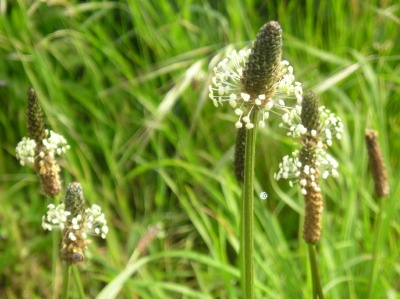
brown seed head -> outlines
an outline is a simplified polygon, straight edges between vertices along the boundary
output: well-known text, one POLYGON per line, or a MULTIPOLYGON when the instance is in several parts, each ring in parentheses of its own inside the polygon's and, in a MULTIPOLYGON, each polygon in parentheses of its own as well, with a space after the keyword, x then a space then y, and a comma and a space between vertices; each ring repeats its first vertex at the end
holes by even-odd
POLYGON ((72 240, 68 237, 70 232, 69 229, 64 229, 63 234, 61 254, 62 259, 66 261, 70 264, 81 264, 84 260, 84 255, 83 253, 86 247, 86 240, 80 232, 74 231, 76 240, 72 240))
POLYGON ((387 179, 386 169, 385 168, 382 154, 377 138, 377 132, 373 130, 367 129, 365 133, 365 138, 370 164, 371 172, 373 177, 375 193, 378 197, 383 197, 388 195, 390 191, 387 179))
POLYGON ((42 145, 38 147, 38 153, 42 152, 42 155, 38 155, 35 159, 35 164, 34 166, 40 178, 43 191, 46 195, 53 197, 61 192, 61 182, 59 176, 60 169, 59 165, 54 157, 50 155, 46 147, 42 145))
POLYGON ((316 96, 313 92, 308 92, 303 95, 301 118, 302 123, 305 128, 307 128, 307 134, 302 141, 302 148, 299 155, 299 160, 301 163, 301 173, 299 178, 299 182, 307 182, 302 187, 305 192, 304 196, 305 202, 305 217, 303 231, 303 237, 306 242, 314 244, 319 240, 321 235, 323 202, 321 192, 316 190, 319 189, 319 174, 318 167, 316 164, 316 154, 317 144, 320 137, 319 130, 320 126, 320 122, 318 106, 318 100, 316 96), (313 136, 311 134, 311 130, 316 130, 317 134, 313 136), (306 171, 306 166, 309 170, 306 171), (313 169, 313 174, 310 170, 313 169))
POLYGON ((316 192, 313 188, 306 188, 308 194, 304 196, 305 200, 305 215, 303 231, 303 239, 308 243, 314 244, 320 239, 322 228, 322 217, 323 205, 322 196, 320 192, 316 192))

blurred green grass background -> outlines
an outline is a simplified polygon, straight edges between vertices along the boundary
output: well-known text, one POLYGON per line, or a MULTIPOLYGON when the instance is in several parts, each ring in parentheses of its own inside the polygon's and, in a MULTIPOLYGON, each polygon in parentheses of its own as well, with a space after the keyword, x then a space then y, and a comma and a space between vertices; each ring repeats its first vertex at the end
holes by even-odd
MULTIPOLYGON (((208 1, 182 0, 158 1, 136 0, 114 1, 4 1, 0 2, 0 137, 0 298, 58 298, 61 280, 58 233, 48 233, 41 229, 41 218, 51 200, 41 195, 39 181, 31 169, 21 167, 15 157, 15 146, 26 134, 26 92, 29 85, 34 87, 42 104, 48 127, 65 136, 72 148, 61 162, 64 187, 73 180, 82 183, 88 202, 101 205, 108 219, 110 232, 106 242, 95 240, 90 244, 81 273, 87 298, 241 298, 237 264, 240 187, 235 181, 232 163, 236 116, 227 107, 216 109, 208 98, 208 85, 212 75, 210 68, 221 59, 226 47, 240 48, 251 45, 260 27, 269 20, 280 21, 284 34, 284 59, 289 60, 304 88, 318 92, 322 103, 342 118, 345 128, 342 141, 330 150, 340 164, 340 178, 323 182, 322 188, 324 197, 323 234, 317 248, 321 279, 327 298, 400 298, 399 232, 400 74, 400 5, 394 0, 348 1, 260 1, 252 0, 208 1), (377 129, 388 172, 391 194, 381 201, 374 196, 363 137, 365 128, 377 129)), ((268 192, 268 200, 256 198, 255 248, 256 298, 311 298, 312 289, 306 246, 301 237, 303 202, 299 190, 273 178, 281 158, 297 148, 277 125, 277 121, 272 120, 266 128, 259 131, 256 173, 256 193, 268 192)))

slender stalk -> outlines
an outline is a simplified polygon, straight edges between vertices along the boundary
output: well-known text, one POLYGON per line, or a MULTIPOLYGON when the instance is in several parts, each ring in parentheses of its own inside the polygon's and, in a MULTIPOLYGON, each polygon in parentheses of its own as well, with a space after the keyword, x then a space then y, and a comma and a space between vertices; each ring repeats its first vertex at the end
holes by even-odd
POLYGON ((242 198, 241 233, 240 248, 241 276, 242 298, 253 298, 254 272, 254 212, 254 174, 255 154, 255 150, 257 127, 257 111, 253 111, 250 116, 251 121, 254 125, 254 128, 247 131, 245 150, 244 181, 242 198))
POLYGON ((79 273, 78 267, 75 263, 75 265, 72 265, 72 271, 74 276, 75 284, 78 290, 79 296, 79 298, 85 299, 86 298, 85 296, 83 287, 81 281, 79 273))
POLYGON ((375 193, 376 197, 376 201, 380 203, 379 211, 377 219, 374 225, 374 230, 376 233, 373 249, 373 255, 369 283, 368 298, 375 298, 376 294, 375 290, 377 289, 376 284, 379 272, 379 263, 380 261, 379 256, 383 238, 383 219, 388 216, 384 213, 386 202, 381 200, 390 194, 390 190, 387 178, 387 174, 381 149, 377 138, 378 134, 375 130, 367 129, 365 135, 366 146, 368 154, 371 172, 374 184, 375 193))
MULTIPOLYGON (((52 250, 52 280, 53 292, 52 297, 53 299, 58 298, 60 297, 59 282, 59 275, 55 275, 57 274, 57 269, 60 265, 55 261, 58 261, 59 255, 60 254, 59 247, 59 235, 57 234, 52 234, 52 239, 53 243, 52 250)), ((62 278, 63 280, 65 275, 63 275, 62 278)))
POLYGON ((65 262, 64 264, 63 262, 63 278, 62 293, 62 297, 63 299, 67 299, 68 297, 69 286, 70 268, 70 264, 65 262))
POLYGON ((323 299, 324 297, 319 276, 318 267, 316 259, 315 248, 315 244, 312 244, 308 243, 309 258, 311 267, 312 280, 313 290, 313 298, 316 299, 323 299))
POLYGON ((381 259, 379 258, 384 238, 383 233, 384 220, 386 216, 384 210, 385 210, 384 205, 384 201, 379 208, 379 213, 378 213, 376 221, 374 225, 374 231, 376 232, 374 242, 372 253, 371 270, 369 277, 369 282, 368 297, 369 299, 376 298, 376 291, 377 287, 376 285, 380 269, 380 265, 381 259))

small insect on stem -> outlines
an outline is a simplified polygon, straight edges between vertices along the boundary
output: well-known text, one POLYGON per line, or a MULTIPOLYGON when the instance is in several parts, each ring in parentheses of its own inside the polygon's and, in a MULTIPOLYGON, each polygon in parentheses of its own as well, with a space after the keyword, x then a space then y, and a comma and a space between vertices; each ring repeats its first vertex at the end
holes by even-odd
POLYGON ((79 263, 84 261, 84 257, 83 253, 79 252, 74 252, 72 255, 72 262, 75 263, 79 263))

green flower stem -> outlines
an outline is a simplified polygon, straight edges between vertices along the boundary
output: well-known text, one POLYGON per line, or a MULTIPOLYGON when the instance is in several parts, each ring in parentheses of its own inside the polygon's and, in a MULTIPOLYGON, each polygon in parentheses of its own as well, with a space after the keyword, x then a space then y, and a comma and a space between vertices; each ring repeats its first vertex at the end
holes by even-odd
POLYGON ((73 273, 76 287, 77 287, 79 295, 79 298, 85 299, 86 298, 84 292, 79 273, 79 270, 77 265, 72 265, 68 262, 64 262, 63 265, 63 277, 62 294, 62 298, 65 299, 70 298, 68 297, 69 287, 69 279, 71 270, 71 268, 73 273))
POLYGON ((81 281, 80 277, 79 272, 78 266, 75 264, 76 265, 72 265, 72 271, 74 276, 75 284, 78 290, 79 296, 79 298, 83 299, 87 298, 85 296, 83 287, 81 281))
POLYGON ((242 298, 253 298, 254 272, 254 211, 254 176, 255 154, 255 150, 257 127, 257 111, 253 111, 250 116, 251 122, 254 124, 254 128, 247 131, 245 150, 244 179, 241 212, 242 210, 241 221, 240 257, 241 267, 241 276, 242 298))
MULTIPOLYGON (((373 229, 376 233, 374 240, 373 250, 372 253, 371 270, 369 280, 369 284, 368 297, 369 299, 376 298, 376 288, 377 290, 376 284, 378 276, 380 269, 380 264, 381 258, 380 260, 381 247, 385 238, 382 230, 384 226, 383 219, 389 216, 385 215, 383 201, 382 204, 379 208, 380 210, 377 216, 377 218, 373 229)), ((375 200, 383 199, 382 197, 375 200)))
POLYGON ((324 297, 319 277, 317 261, 316 262, 315 244, 308 243, 309 258, 311 266, 312 281, 313 289, 313 298, 316 299, 323 299, 324 297))
MULTIPOLYGON (((57 294, 57 297, 59 297, 59 287, 57 283, 56 284, 56 279, 58 271, 58 265, 59 264, 54 261, 58 261, 60 253, 59 246, 60 239, 59 234, 52 234, 52 240, 53 244, 52 249, 52 275, 53 279, 52 283, 53 289, 53 294, 57 294)), ((63 279, 65 278, 65 275, 63 275, 63 279)), ((63 284, 63 286, 65 282, 63 280, 63 284)), ((63 291, 64 288, 60 289, 63 291)), ((65 270, 63 267, 63 271, 65 270)))
POLYGON ((70 270, 70 266, 68 263, 64 262, 63 265, 63 278, 62 293, 62 297, 63 299, 67 299, 68 298, 69 284, 70 270))

